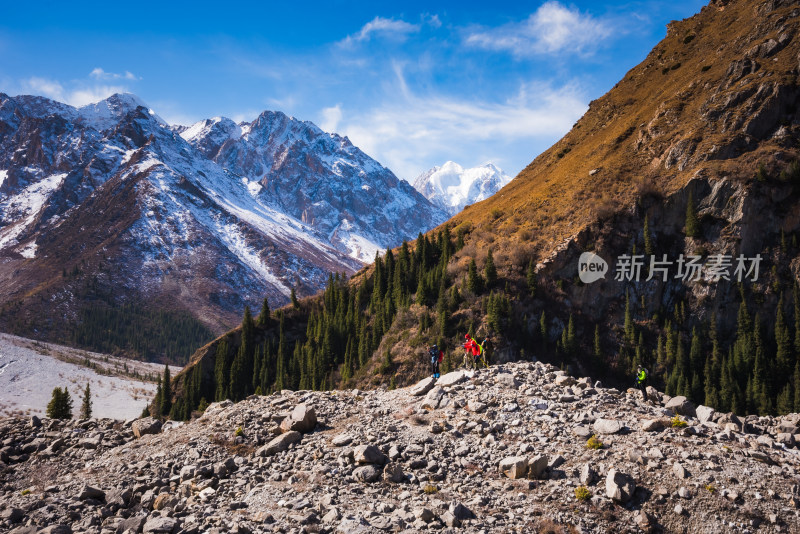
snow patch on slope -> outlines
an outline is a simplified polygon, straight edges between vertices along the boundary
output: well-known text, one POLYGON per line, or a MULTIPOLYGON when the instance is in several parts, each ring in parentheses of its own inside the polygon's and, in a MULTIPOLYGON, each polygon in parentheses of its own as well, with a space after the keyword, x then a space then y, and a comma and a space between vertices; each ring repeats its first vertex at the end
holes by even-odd
POLYGON ((17 244, 17 239, 34 221, 52 194, 54 190, 60 187, 67 176, 67 172, 48 176, 43 179, 28 186, 16 195, 12 196, 0 203, 0 214, 4 220, 12 220, 15 221, 0 229, 0 249, 17 244))

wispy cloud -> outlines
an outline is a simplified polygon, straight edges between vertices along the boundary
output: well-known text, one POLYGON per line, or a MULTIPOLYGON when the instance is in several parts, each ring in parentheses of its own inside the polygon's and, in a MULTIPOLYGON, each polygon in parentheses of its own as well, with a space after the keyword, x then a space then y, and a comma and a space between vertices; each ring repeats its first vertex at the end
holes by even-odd
MULTIPOLYGON (((399 40, 403 40, 410 34, 419 32, 422 27, 418 24, 414 24, 401 20, 392 19, 376 16, 374 19, 367 23, 356 33, 345 38, 342 43, 346 45, 370 40, 375 36, 380 36, 399 40)), ((438 22, 438 16, 435 20, 438 22)))
POLYGON ((337 104, 337 105, 323 109, 321 112, 322 119, 320 123, 320 127, 323 131, 330 132, 336 132, 343 115, 341 104, 337 104))
POLYGON ((512 22, 496 28, 470 30, 465 40, 466 45, 492 50, 509 52, 517 57, 522 57, 540 54, 571 53, 580 54, 590 54, 605 40, 611 36, 612 28, 609 22, 581 12, 576 8, 569 8, 556 1, 547 1, 526 19, 520 22, 512 22))
POLYGON ((18 84, 21 93, 25 93, 43 96, 78 107, 100 101, 116 93, 130 92, 129 86, 120 84, 98 83, 99 82, 114 80, 121 80, 134 81, 139 79, 127 71, 122 75, 104 72, 101 68, 96 68, 88 75, 90 79, 74 80, 63 82, 43 77, 31 77, 23 80, 18 84))
POLYGON ((108 72, 104 71, 102 68, 98 67, 91 71, 90 77, 99 80, 127 80, 134 81, 140 79, 129 71, 125 71, 123 74, 108 72))
MULTIPOLYGON (((396 172, 400 178, 411 180, 426 169, 424 162, 452 159, 468 164, 478 156, 483 159, 498 159, 497 155, 503 153, 503 145, 540 139, 549 143, 566 133, 574 122, 586 110, 585 95, 578 86, 553 87, 546 83, 522 85, 514 96, 500 102, 477 102, 451 96, 437 95, 428 96, 415 94, 404 81, 401 68, 396 66, 397 85, 401 95, 369 110, 351 114, 337 106, 340 124, 339 130, 367 153, 396 172)), ((536 155, 531 148, 530 159, 536 155)))

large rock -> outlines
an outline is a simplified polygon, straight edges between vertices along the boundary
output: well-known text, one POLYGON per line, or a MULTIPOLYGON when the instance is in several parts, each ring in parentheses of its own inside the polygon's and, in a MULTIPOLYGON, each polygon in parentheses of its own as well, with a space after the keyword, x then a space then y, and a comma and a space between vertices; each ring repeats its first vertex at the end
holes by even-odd
POLYGON ((387 463, 388 459, 375 445, 362 445, 354 448, 354 458, 357 463, 362 464, 370 464, 383 465, 387 463))
POLYGON ((664 428, 664 422, 660 419, 648 419, 643 421, 641 425, 641 430, 645 432, 653 432, 661 430, 664 428))
POLYGON ((117 527, 117 533, 121 534, 128 531, 137 533, 141 531, 144 525, 147 520, 147 515, 137 515, 124 520, 119 523, 117 527))
POLYGON ((287 450, 291 444, 299 442, 303 436, 298 431, 290 431, 277 437, 256 451, 256 456, 271 456, 287 450))
POLYGON ((453 501, 449 506, 448 511, 457 519, 461 521, 470 519, 474 519, 476 516, 470 509, 460 502, 453 501))
POLYGON ((386 482, 399 483, 404 481, 405 475, 400 464, 396 462, 393 462, 386 465, 383 472, 383 480, 386 482))
POLYGON ((593 425, 594 431, 600 434, 615 434, 620 432, 625 426, 623 422, 615 420, 607 419, 600 418, 595 421, 593 425))
POLYGON ((710 421, 713 417, 715 413, 714 408, 708 407, 703 405, 699 405, 696 409, 696 415, 699 420, 704 423, 710 421))
POLYGON ((370 483, 378 481, 381 477, 382 472, 380 468, 374 465, 365 465, 355 469, 353 472, 353 477, 361 482, 370 483))
POLYGON ((292 431, 303 432, 309 432, 315 428, 317 421, 316 414, 314 408, 310 407, 305 404, 300 404, 294 408, 289 416, 282 421, 280 427, 282 432, 288 432, 292 431))
POLYGON ((528 465, 528 461, 526 457, 518 456, 508 457, 502 460, 499 465, 500 471, 511 479, 516 479, 523 478, 527 475, 528 465))
POLYGON ((178 523, 176 519, 167 517, 155 517, 147 520, 143 527, 143 534, 156 533, 162 534, 167 533, 171 533, 176 530, 178 523))
POLYGON ((528 474, 529 478, 540 479, 544 473, 545 469, 548 467, 549 459, 547 455, 537 455, 529 462, 528 467, 528 474))
POLYGON ((574 378, 568 375, 560 375, 555 377, 555 384, 558 386, 566 387, 574 385, 576 382, 574 378))
POLYGON ((422 408, 427 408, 431 410, 436 409, 439 405, 441 401, 445 394, 443 389, 437 385, 430 390, 427 394, 424 400, 421 405, 422 408))
POLYGON ((448 373, 440 377, 437 382, 437 386, 444 387, 449 387, 455 385, 464 381, 467 379, 465 372, 463 370, 459 370, 448 373))
POLYGON ((511 373, 502 372, 497 374, 495 378, 495 382, 500 385, 508 389, 518 389, 521 384, 511 373))
POLYGON ((78 497, 79 500, 83 500, 92 499, 100 501, 105 501, 105 492, 97 488, 88 485, 84 485, 81 490, 78 497))
POLYGON ((151 417, 147 417, 133 421, 132 428, 133 433, 136 438, 140 438, 145 435, 150 434, 156 434, 160 432, 162 427, 162 423, 161 421, 151 417))
POLYGON ((666 404, 665 407, 675 413, 681 415, 694 417, 696 414, 696 410, 695 405, 684 396, 679 396, 671 398, 666 404))
POLYGON ((45 527, 43 529, 39 530, 37 534, 72 534, 72 530, 70 526, 62 524, 58 524, 45 527))
POLYGON ((413 396, 420 396, 424 395, 430 391, 436 383, 436 379, 432 377, 429 377, 422 380, 415 385, 411 388, 410 393, 413 396))
POLYGON ((633 478, 626 474, 618 471, 612 468, 608 473, 606 480, 606 495, 613 500, 622 503, 627 503, 633 497, 636 487, 633 478))

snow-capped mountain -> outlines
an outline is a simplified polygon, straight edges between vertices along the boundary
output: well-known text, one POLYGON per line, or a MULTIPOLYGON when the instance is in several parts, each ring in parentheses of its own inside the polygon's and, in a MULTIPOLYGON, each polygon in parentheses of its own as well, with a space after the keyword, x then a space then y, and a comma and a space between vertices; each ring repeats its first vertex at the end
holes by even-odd
POLYGON ((407 238, 414 237, 448 219, 446 212, 435 208, 413 188, 352 144, 348 138, 324 132, 311 122, 299 121, 280 112, 265 111, 252 122, 237 124, 227 118, 216 118, 199 122, 182 132, 182 137, 212 160, 230 172, 246 178, 255 197, 265 204, 301 220, 326 236, 335 248, 365 263, 374 259, 376 251, 397 245, 407 238))
POLYGON ((500 169, 491 163, 487 163, 477 167, 465 169, 456 163, 449 161, 440 167, 436 166, 417 177, 413 184, 415 189, 436 206, 446 211, 452 216, 459 212, 466 206, 485 199, 493 195, 511 181, 512 177, 508 176, 500 169))
POLYGON ((274 306, 286 303, 293 287, 299 295, 312 293, 324 286, 330 272, 353 272, 380 247, 393 246, 441 222, 445 216, 414 191, 410 195, 391 173, 345 140, 278 113, 265 113, 251 124, 237 125, 226 119, 211 119, 188 128, 170 126, 133 95, 118 95, 79 109, 36 96, 10 97, 0 92, 0 309, 0 320, 27 320, 44 328, 59 321, 75 319, 87 300, 113 303, 146 301, 188 311, 213 327, 227 327, 238 322, 245 303, 257 310, 264 295, 274 306), (270 133, 273 118, 288 128, 270 133), (412 224, 391 219, 416 213, 412 224))

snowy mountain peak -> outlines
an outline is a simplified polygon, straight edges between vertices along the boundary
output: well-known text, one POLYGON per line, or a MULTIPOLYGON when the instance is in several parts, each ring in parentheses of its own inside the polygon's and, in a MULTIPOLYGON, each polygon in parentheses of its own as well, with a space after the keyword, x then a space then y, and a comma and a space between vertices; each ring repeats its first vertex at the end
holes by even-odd
POLYGON ((145 103, 135 95, 128 93, 116 93, 105 99, 95 103, 84 106, 78 109, 79 116, 87 123, 99 131, 105 131, 117 125, 125 116, 141 107, 145 108, 150 116, 159 123, 166 126, 167 123, 162 119, 145 103))
POLYGON ((492 163, 488 162, 477 167, 465 169, 460 165, 452 161, 448 161, 441 166, 436 166, 422 174, 414 182, 412 186, 436 206, 446 211, 451 215, 458 213, 466 206, 490 197, 513 179, 492 163))

